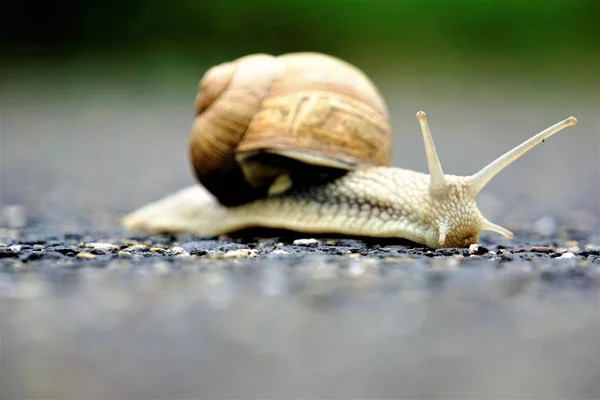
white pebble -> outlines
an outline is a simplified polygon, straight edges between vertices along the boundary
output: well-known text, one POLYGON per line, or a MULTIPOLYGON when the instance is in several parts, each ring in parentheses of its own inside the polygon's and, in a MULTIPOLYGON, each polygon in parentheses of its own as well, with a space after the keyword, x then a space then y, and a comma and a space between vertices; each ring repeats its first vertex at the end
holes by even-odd
POLYGON ((471 244, 469 247, 468 253, 472 255, 477 253, 479 249, 479 245, 477 244, 471 244))
POLYGON ((234 250, 228 251, 222 256, 225 258, 251 258, 255 257, 259 254, 256 250, 250 249, 237 249, 239 250, 234 250))
POLYGON ((185 249, 181 247, 173 247, 171 250, 173 254, 181 254, 185 252, 185 249))
POLYGON ((100 250, 117 250, 118 248, 117 246, 110 243, 96 242, 92 242, 94 243, 87 243, 84 247, 92 248, 100 250))
POLYGON ((288 252, 284 250, 280 249, 276 249, 272 251, 271 254, 288 254, 288 252))
POLYGON ((12 245, 8 247, 9 250, 13 252, 19 252, 21 249, 22 248, 21 245, 12 245))
POLYGON ((300 239, 294 240, 293 245, 304 246, 306 246, 315 245, 319 243, 318 240, 314 239, 315 238, 311 238, 309 239, 300 239))
POLYGON ((559 257, 557 258, 562 259, 570 259, 575 258, 575 254, 571 252, 565 252, 559 257))
POLYGON ((95 259, 96 257, 96 255, 86 252, 78 252, 75 257, 79 259, 95 259))

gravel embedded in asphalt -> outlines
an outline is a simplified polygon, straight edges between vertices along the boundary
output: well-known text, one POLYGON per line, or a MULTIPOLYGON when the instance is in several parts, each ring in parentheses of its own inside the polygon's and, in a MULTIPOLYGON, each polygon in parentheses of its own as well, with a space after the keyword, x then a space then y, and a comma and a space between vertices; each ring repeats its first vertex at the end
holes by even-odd
POLYGON ((522 260, 532 262, 543 260, 550 260, 567 265, 582 267, 600 264, 600 245, 576 240, 553 240, 537 241, 530 235, 530 241, 518 237, 510 245, 489 243, 484 243, 464 248, 431 249, 407 242, 390 240, 313 237, 298 238, 293 236, 259 238, 249 237, 222 237, 218 239, 202 239, 189 236, 174 237, 169 235, 116 235, 110 236, 75 234, 59 236, 46 236, 24 231, 17 237, 0 237, 0 262, 3 268, 25 268, 36 262, 40 264, 50 262, 56 266, 84 266, 90 263, 97 266, 106 265, 114 260, 127 259, 136 262, 158 258, 174 264, 188 258, 195 260, 207 259, 254 258, 260 259, 278 257, 284 259, 307 254, 318 254, 342 258, 373 258, 381 262, 413 261, 427 264, 429 259, 444 259, 448 265, 459 266, 475 259, 481 259, 500 265, 506 262, 522 260))
POLYGON ((600 369, 597 348, 600 326, 598 311, 600 289, 600 248, 585 241, 538 240, 518 238, 509 246, 487 242, 470 248, 432 250, 403 243, 353 239, 298 237, 198 239, 193 237, 81 234, 50 236, 32 232, 0 240, 0 273, 2 353, 0 383, 6 396, 13 398, 110 398, 317 397, 458 398, 490 396, 508 398, 594 398, 598 392, 597 374, 600 369))

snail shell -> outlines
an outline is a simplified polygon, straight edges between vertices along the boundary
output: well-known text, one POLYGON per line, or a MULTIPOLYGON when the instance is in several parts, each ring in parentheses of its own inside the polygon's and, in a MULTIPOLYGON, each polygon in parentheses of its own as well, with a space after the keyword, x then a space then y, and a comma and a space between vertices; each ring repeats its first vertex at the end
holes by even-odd
POLYGON ((362 166, 391 166, 392 138, 387 107, 381 94, 368 77, 357 68, 335 57, 316 53, 293 53, 277 56, 257 53, 212 67, 203 75, 195 101, 195 118, 190 133, 189 154, 195 176, 223 205, 232 206, 242 204, 270 194, 283 192, 292 185, 311 184, 362 166))

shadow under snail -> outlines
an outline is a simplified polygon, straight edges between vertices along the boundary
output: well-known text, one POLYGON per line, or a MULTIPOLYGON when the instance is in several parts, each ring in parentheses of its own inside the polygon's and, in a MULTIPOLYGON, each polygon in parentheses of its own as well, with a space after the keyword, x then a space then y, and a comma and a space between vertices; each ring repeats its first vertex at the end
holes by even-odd
POLYGON ((194 173, 200 185, 191 186, 145 206, 125 216, 122 222, 127 229, 157 233, 190 234, 202 237, 213 237, 249 228, 275 228, 305 233, 405 239, 431 248, 464 247, 479 242, 480 231, 493 231, 511 240, 512 232, 487 220, 478 209, 475 198, 491 179, 511 163, 541 142, 563 129, 577 123, 576 117, 570 117, 544 130, 498 158, 472 176, 447 175, 443 170, 423 111, 416 114, 423 136, 429 174, 391 166, 392 135, 387 107, 379 91, 363 72, 342 60, 320 53, 294 53, 278 56, 255 54, 212 67, 203 75, 195 102, 196 114, 190 135, 189 154, 194 173))

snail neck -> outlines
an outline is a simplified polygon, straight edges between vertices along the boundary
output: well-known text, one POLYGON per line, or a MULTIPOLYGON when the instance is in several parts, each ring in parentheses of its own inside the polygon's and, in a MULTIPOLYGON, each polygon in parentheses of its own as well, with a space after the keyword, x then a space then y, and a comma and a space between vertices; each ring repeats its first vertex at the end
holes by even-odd
POLYGON ((464 246, 476 242, 481 224, 481 216, 469 194, 466 178, 446 176, 447 188, 440 192, 431 193, 429 175, 400 168, 378 167, 364 167, 348 173, 332 182, 294 189, 284 194, 268 197, 255 202, 231 209, 237 228, 260 226, 296 230, 313 233, 339 233, 360 236, 402 238, 434 248, 441 247, 464 246))
MULTIPOLYGON (((393 208, 398 230, 412 240, 426 245, 433 248, 444 247, 464 247, 479 241, 479 232, 488 224, 478 209, 476 202, 471 190, 471 184, 469 178, 455 175, 444 175, 442 180, 433 176, 400 168, 385 169, 379 168, 366 175, 385 175, 389 182, 387 186, 389 194, 379 191, 373 191, 372 195, 378 198, 384 197, 393 208)), ((374 179, 366 176, 363 179, 374 179)))

